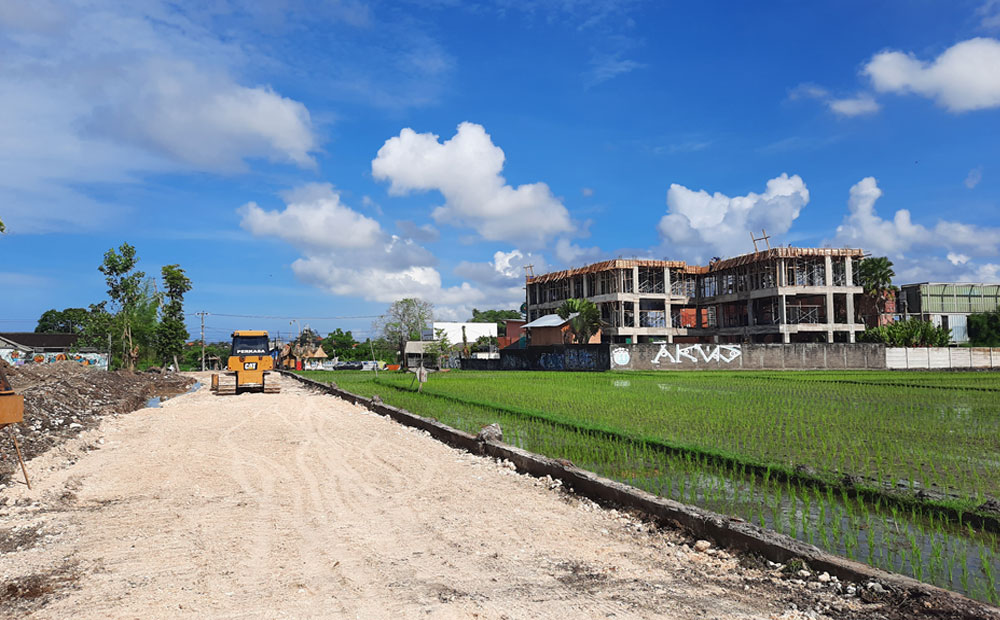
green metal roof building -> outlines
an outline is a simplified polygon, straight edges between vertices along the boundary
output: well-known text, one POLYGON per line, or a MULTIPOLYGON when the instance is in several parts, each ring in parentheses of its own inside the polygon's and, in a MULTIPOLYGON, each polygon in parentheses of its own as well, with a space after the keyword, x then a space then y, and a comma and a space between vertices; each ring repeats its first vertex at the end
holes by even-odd
POLYGON ((928 283, 901 285, 897 305, 897 312, 904 318, 917 317, 951 329, 953 342, 959 343, 968 342, 967 320, 968 314, 994 311, 1000 308, 1000 284, 968 283, 928 283))

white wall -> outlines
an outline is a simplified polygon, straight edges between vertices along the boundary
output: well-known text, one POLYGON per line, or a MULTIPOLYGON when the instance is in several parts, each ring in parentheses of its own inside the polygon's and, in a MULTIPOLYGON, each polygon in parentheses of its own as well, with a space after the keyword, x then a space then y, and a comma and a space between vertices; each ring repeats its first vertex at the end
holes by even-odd
POLYGON ((886 367, 890 369, 919 369, 1000 368, 1000 348, 892 348, 886 347, 886 367))
POLYGON ((497 337, 498 331, 496 323, 471 323, 434 321, 432 324, 432 333, 436 339, 437 330, 444 330, 449 341, 453 344, 462 344, 462 327, 465 326, 466 330, 466 339, 470 345, 476 341, 479 337, 484 336, 497 337))

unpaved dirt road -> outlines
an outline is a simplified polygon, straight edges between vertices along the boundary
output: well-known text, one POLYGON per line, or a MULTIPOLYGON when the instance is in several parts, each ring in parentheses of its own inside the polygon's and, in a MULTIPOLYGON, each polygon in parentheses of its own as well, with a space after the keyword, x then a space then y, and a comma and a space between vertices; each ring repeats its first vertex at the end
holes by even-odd
POLYGON ((773 569, 746 568, 725 552, 696 553, 678 532, 660 530, 561 491, 548 481, 517 475, 502 464, 444 446, 429 437, 330 396, 311 393, 287 379, 281 395, 214 396, 206 389, 170 400, 160 409, 145 409, 112 419, 28 463, 35 490, 14 483, 0 493, 4 545, 0 545, 0 613, 13 617, 58 618, 652 618, 811 618, 803 610, 836 606, 830 615, 864 617, 864 605, 835 596, 832 583, 815 590, 780 580, 773 569))

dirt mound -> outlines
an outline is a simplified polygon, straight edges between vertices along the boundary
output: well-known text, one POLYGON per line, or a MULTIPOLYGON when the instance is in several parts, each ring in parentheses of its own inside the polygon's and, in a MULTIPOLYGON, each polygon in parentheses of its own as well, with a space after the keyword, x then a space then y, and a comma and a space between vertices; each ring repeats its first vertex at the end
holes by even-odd
MULTIPOLYGON (((25 458, 31 458, 98 424, 103 415, 126 413, 143 407, 151 397, 168 396, 184 392, 195 381, 189 377, 173 374, 134 373, 127 371, 102 371, 69 361, 50 364, 27 365, 17 367, 5 366, 4 370, 14 390, 25 397, 24 423, 12 425, 25 458)), ((0 437, 0 483, 7 483, 17 465, 16 458, 5 429, 0 437)))

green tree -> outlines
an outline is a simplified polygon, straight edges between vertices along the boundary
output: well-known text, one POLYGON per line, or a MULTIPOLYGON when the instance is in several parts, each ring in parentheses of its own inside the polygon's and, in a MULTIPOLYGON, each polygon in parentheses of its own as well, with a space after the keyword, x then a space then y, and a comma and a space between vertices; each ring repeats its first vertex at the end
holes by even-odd
POLYGON ((105 276, 108 287, 108 295, 112 303, 115 321, 114 329, 119 337, 119 351, 122 366, 134 371, 140 352, 134 333, 139 319, 141 309, 148 309, 147 289, 144 285, 145 273, 136 269, 138 258, 134 247, 124 242, 116 253, 114 247, 105 253, 104 260, 98 269, 105 276))
POLYGON ((109 350, 109 336, 111 335, 114 318, 106 309, 107 301, 103 301, 97 304, 89 304, 88 318, 80 338, 77 342, 78 347, 84 347, 95 348, 104 351, 109 350))
POLYGON ((334 332, 329 333, 323 340, 321 345, 327 355, 331 357, 335 357, 341 361, 353 361, 361 359, 368 359, 371 355, 368 348, 360 350, 359 344, 355 339, 350 331, 344 332, 341 328, 337 328, 334 332))
POLYGON ((79 334, 83 332, 86 327, 90 317, 88 310, 83 308, 67 308, 61 311, 54 309, 46 310, 39 319, 34 333, 68 333, 79 334))
POLYGON ((478 338, 472 345, 472 350, 478 352, 487 352, 494 348, 498 347, 498 340, 496 337, 483 335, 478 338))
POLYGON ((577 344, 587 344, 592 336, 601 328, 602 324, 600 317, 600 312, 596 305, 588 300, 571 298, 564 301, 562 305, 557 309, 557 314, 564 319, 569 319, 569 326, 577 344))
POLYGON ((987 347, 1000 347, 1000 310, 995 310, 991 312, 969 314, 967 321, 969 340, 972 346, 987 347))
POLYGON ((858 265, 858 282, 862 287, 866 295, 870 296, 878 314, 882 315, 885 311, 885 302, 899 289, 892 284, 892 279, 895 275, 893 268, 893 264, 888 258, 884 257, 870 257, 862 260, 858 265))
POLYGON ((157 328, 156 337, 157 354, 165 367, 171 359, 179 366, 178 357, 182 352, 186 341, 190 337, 184 322, 183 301, 184 295, 192 289, 192 282, 178 264, 163 266, 161 270, 165 291, 164 296, 166 301, 162 307, 161 319, 157 328))
POLYGON ((436 363, 442 355, 447 355, 452 351, 453 345, 448 338, 444 329, 437 329, 435 332, 435 339, 426 344, 424 350, 425 356, 431 358, 432 362, 436 363))
POLYGON ((505 334, 505 319, 522 319, 522 313, 516 310, 490 310, 480 311, 474 308, 472 312, 473 315, 469 322, 487 323, 494 322, 498 325, 498 334, 505 334))
POLYGON ((6 232, 6 228, 5 225, 1 219, 0 222, 0 234, 2 234, 6 232))
POLYGON ((428 327, 433 317, 433 305, 420 299, 412 298, 404 298, 393 303, 387 311, 374 326, 376 331, 381 334, 384 339, 394 344, 398 355, 397 359, 403 361, 405 354, 405 345, 408 340, 419 340, 422 331, 428 327))

